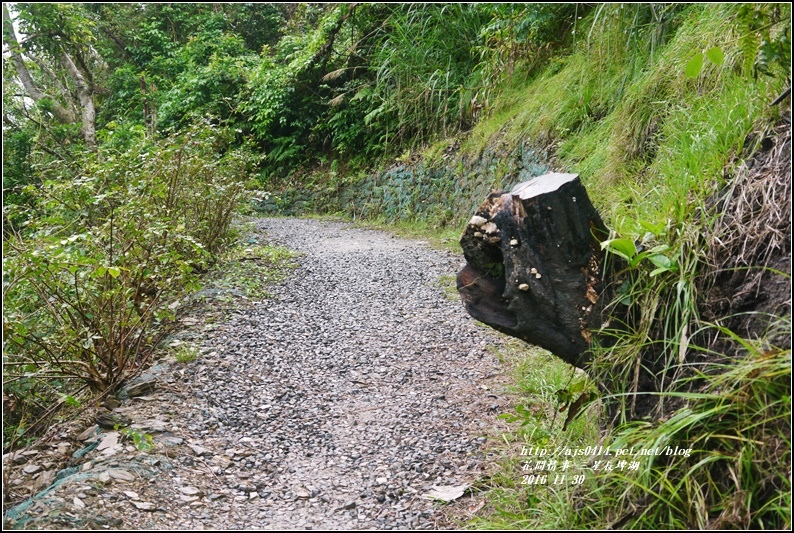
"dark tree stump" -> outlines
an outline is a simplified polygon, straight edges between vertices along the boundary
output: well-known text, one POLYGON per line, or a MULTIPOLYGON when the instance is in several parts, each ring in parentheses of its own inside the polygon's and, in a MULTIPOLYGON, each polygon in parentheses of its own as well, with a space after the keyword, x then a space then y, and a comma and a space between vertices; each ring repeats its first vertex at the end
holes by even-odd
POLYGON ((608 231, 589 199, 577 175, 553 173, 538 177, 518 185, 509 193, 492 193, 469 222, 460 242, 468 264, 457 275, 457 287, 468 313, 474 318, 510 335, 547 349, 567 362, 581 368, 588 362, 592 331, 600 328, 606 299, 603 295, 602 269, 604 255, 599 243, 608 236, 608 231))

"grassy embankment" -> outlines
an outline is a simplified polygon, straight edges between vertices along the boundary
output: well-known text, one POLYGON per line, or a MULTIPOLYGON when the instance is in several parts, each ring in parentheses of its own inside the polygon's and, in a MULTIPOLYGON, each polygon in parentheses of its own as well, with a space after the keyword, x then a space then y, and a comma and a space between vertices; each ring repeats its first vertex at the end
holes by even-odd
MULTIPOLYGON (((680 374, 697 380, 688 392, 663 384, 678 410, 666 409, 661 419, 626 422, 599 436, 596 405, 591 408, 589 417, 563 431, 562 420, 547 408, 536 414, 531 405, 559 404, 552 392, 566 389, 570 374, 554 363, 544 366, 526 361, 545 358, 533 353, 519 356, 515 371, 520 393, 517 405, 526 407, 516 415, 525 423, 507 434, 506 458, 499 470, 483 487, 489 503, 469 527, 583 528, 588 527, 696 528, 715 527, 787 527, 790 523, 790 346, 776 347, 765 339, 766 331, 756 331, 757 337, 744 338, 723 326, 704 321, 705 278, 714 267, 716 227, 720 214, 709 200, 737 173, 741 160, 754 152, 782 110, 767 105, 784 89, 782 82, 749 75, 734 26, 735 9, 711 6, 692 10, 667 42, 644 56, 626 42, 619 24, 593 24, 588 42, 528 83, 507 88, 492 118, 477 127, 462 148, 472 154, 499 135, 513 143, 525 138, 554 145, 558 166, 580 174, 594 201, 617 235, 659 249, 669 262, 638 264, 623 297, 639 319, 635 326, 619 334, 615 347, 597 351, 594 376, 626 385, 615 394, 630 393, 637 363, 652 349, 680 374), (638 470, 597 470, 592 460, 583 463, 584 483, 540 486, 522 485, 520 446, 584 448, 607 443, 614 448, 653 449, 669 445, 692 449, 691 456, 641 458, 638 470), (694 79, 684 73, 691 55, 718 46, 725 60, 719 65, 708 62, 694 79), (709 335, 725 339, 714 351, 703 343, 709 335)), ((790 336, 790 317, 770 317, 769 330, 780 328, 790 336)), ((624 414, 634 409, 630 401, 620 401, 624 414)))

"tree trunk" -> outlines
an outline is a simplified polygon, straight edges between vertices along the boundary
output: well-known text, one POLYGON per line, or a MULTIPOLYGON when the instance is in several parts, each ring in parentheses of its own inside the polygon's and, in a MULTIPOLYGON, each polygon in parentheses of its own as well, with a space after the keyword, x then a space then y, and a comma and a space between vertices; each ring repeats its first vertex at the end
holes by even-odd
MULTIPOLYGON (((33 80, 26 66, 23 58, 20 52, 21 48, 16 37, 15 31, 5 2, 2 7, 3 27, 3 33, 4 41, 8 46, 10 55, 20 81, 28 95, 37 103, 44 99, 49 98, 49 96, 40 90, 33 80)), ((67 124, 72 123, 76 121, 74 114, 68 109, 64 107, 53 98, 50 98, 52 104, 51 108, 54 116, 60 123, 67 124)))
POLYGON ((63 65, 76 87, 80 104, 83 136, 86 143, 87 148, 92 151, 96 150, 96 141, 95 122, 96 116, 93 98, 93 84, 87 82, 83 74, 76 66, 67 53, 63 52, 61 59, 63 65))
POLYGON ((605 303, 603 276, 604 253, 599 244, 608 236, 608 232, 576 174, 555 174, 538 177, 517 185, 510 193, 492 193, 472 217, 460 241, 468 264, 458 273, 457 286, 468 313, 475 318, 507 334, 545 348, 572 365, 583 368, 590 359, 589 350, 594 330, 600 328, 605 303))

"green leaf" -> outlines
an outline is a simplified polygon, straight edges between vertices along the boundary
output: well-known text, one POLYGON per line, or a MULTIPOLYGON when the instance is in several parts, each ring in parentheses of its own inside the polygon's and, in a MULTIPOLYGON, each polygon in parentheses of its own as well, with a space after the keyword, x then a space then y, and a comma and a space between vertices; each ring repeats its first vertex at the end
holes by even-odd
POLYGON ((656 236, 661 235, 665 228, 666 223, 662 222, 657 224, 653 224, 645 221, 639 221, 639 224, 642 228, 656 236))
POLYGON ((624 238, 617 239, 613 239, 602 242, 601 245, 602 250, 607 248, 610 252, 622 257, 627 260, 630 260, 636 253, 636 247, 633 240, 624 238))
POLYGON ((572 394, 578 393, 583 391, 587 383, 586 379, 581 379, 571 384, 568 388, 569 392, 572 394))
POLYGON ((650 273, 650 277, 652 278, 662 273, 670 271, 670 269, 666 268, 657 268, 650 273))
POLYGON ((118 267, 108 267, 107 270, 108 274, 110 274, 112 278, 117 278, 120 274, 120 268, 118 267))
POLYGON ((666 256, 662 254, 654 254, 648 256, 648 259, 656 266, 660 269, 671 270, 673 266, 672 261, 666 256))
POLYGON ((689 78, 697 78, 702 70, 703 64, 703 54, 698 53, 687 62, 685 69, 685 76, 689 78))
POLYGON ((714 64, 719 66, 723 64, 724 60, 724 55, 721 49, 715 46, 705 52, 705 56, 714 64))
POLYGON ((67 395, 64 399, 65 404, 70 407, 78 407, 82 405, 81 402, 72 396, 67 395))

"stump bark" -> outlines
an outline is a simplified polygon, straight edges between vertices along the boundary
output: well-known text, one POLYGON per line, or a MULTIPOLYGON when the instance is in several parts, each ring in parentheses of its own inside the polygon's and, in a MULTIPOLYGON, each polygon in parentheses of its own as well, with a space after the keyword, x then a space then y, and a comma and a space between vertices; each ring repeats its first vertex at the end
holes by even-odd
POLYGON ((468 264, 457 275, 457 287, 467 311, 472 317, 502 332, 547 349, 570 364, 583 368, 590 359, 589 352, 593 331, 601 327, 603 309, 605 304, 603 271, 604 255, 600 243, 609 233, 576 174, 552 173, 518 184, 510 193, 492 193, 471 218, 460 240, 468 264))

